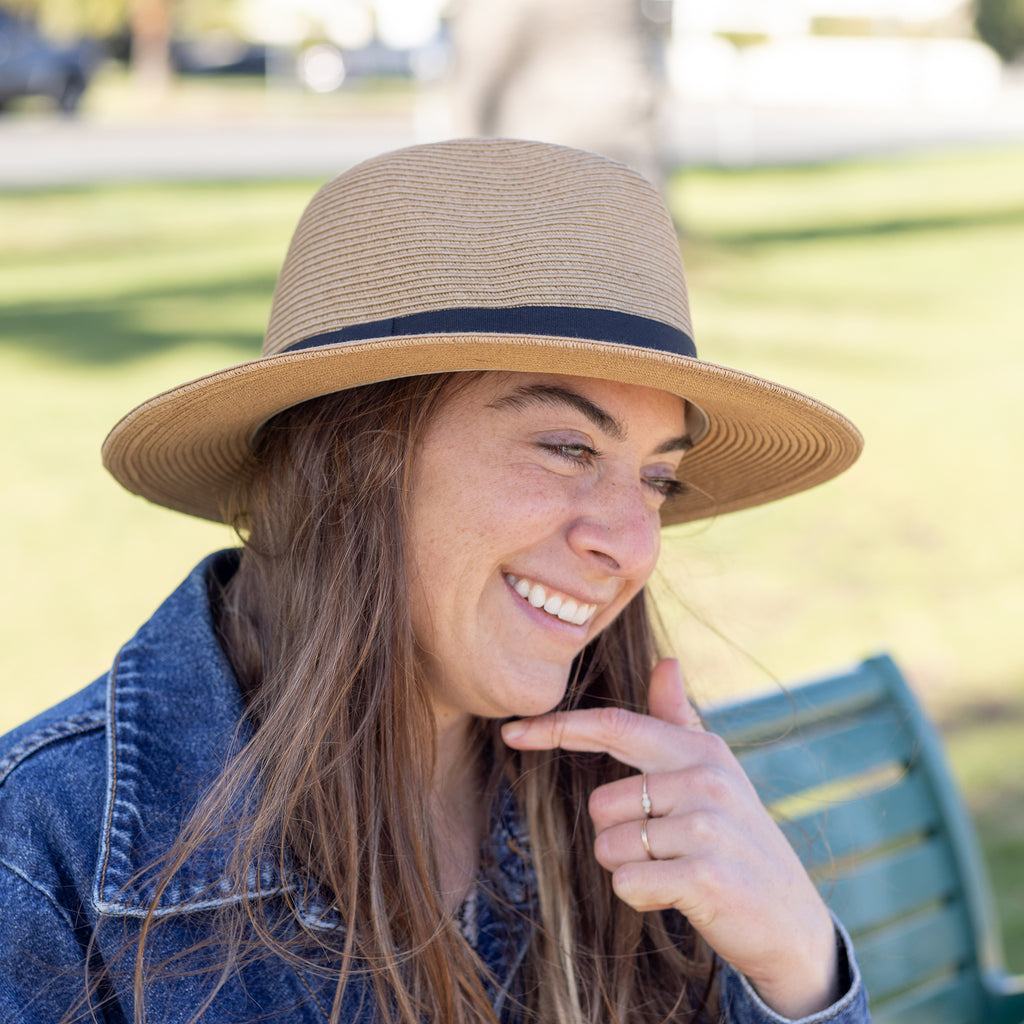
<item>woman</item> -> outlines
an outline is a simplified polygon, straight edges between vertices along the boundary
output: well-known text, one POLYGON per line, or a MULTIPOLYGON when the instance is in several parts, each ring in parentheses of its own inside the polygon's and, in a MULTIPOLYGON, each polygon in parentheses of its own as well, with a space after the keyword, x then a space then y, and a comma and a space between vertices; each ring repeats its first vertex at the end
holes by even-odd
POLYGON ((324 186, 302 216, 278 282, 263 357, 161 394, 120 421, 103 447, 106 466, 129 489, 167 507, 237 525, 245 545, 206 560, 123 649, 108 676, 7 738, 0 785, 0 884, 7 934, 0 960, 0 1008, 19 1021, 686 1021, 867 1020, 866 1002, 848 943, 722 741, 702 731, 674 661, 658 659, 643 588, 657 561, 660 527, 757 504, 822 482, 851 464, 861 447, 858 432, 836 412, 785 388, 695 359, 677 240, 658 193, 635 172, 594 155, 529 141, 467 140, 408 149, 366 162, 324 186))

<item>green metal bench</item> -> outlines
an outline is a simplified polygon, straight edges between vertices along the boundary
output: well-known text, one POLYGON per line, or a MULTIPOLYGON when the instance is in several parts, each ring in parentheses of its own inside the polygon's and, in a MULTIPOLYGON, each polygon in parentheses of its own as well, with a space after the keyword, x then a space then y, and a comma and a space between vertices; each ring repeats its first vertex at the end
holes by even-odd
POLYGON ((891 659, 882 655, 832 677, 705 710, 705 721, 731 744, 763 799, 781 823, 831 907, 853 935, 876 1024, 1022 1024, 1024 1020, 1024 978, 1007 975, 985 869, 969 817, 948 770, 940 739, 891 659))

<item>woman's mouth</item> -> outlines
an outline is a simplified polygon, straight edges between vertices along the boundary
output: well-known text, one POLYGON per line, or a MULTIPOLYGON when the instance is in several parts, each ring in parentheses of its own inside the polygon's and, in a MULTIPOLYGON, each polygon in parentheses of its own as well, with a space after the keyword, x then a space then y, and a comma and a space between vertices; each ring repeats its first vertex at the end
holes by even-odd
POLYGON ((516 593, 535 607, 564 622, 579 626, 586 625, 597 609, 597 605, 578 602, 574 599, 523 577, 518 577, 506 572, 503 576, 516 593))

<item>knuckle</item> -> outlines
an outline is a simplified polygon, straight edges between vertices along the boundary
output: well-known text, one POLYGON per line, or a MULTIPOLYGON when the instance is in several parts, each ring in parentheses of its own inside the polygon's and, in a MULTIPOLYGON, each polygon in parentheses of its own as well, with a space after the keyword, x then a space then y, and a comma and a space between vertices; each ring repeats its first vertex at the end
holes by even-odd
POLYGON ((617 739, 628 737, 635 727, 635 715, 622 707, 614 706, 609 706, 599 709, 599 721, 601 728, 607 732, 612 738, 617 739))
POLYGON ((561 713, 555 712, 550 715, 547 725, 550 735, 550 740, 553 745, 560 746, 565 740, 571 721, 567 716, 561 713))
POLYGON ((702 897, 702 902, 706 905, 710 905, 714 902, 712 897, 721 890, 724 883, 722 877, 723 873, 718 859, 710 856, 702 856, 693 858, 690 864, 690 872, 693 891, 702 897))
POLYGON ((722 764, 726 763, 732 759, 732 753, 726 741, 719 735, 715 733, 703 733, 702 740, 706 748, 706 755, 708 760, 716 764, 722 764))
POLYGON ((713 926, 717 913, 715 904, 712 900, 701 898, 696 898, 686 906, 686 916, 695 929, 699 931, 705 931, 713 926))
POLYGON ((697 848, 701 849, 714 848, 721 835, 719 816, 714 812, 702 809, 692 811, 688 816, 687 831, 691 842, 697 848))
POLYGON ((716 804, 722 804, 730 798, 732 790, 732 782, 728 773, 715 764, 703 764, 694 770, 694 776, 692 784, 705 798, 716 804))

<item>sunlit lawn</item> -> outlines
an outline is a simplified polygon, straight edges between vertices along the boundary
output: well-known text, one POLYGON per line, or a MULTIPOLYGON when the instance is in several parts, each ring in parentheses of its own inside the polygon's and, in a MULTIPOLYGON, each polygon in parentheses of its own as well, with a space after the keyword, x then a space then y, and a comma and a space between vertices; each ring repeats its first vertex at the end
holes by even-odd
MULTIPOLYGON (((688 171, 672 189, 690 279, 698 344, 705 357, 777 378, 831 402, 862 426, 868 446, 859 466, 828 487, 764 509, 678 530, 667 539, 664 575, 674 594, 662 606, 697 695, 705 698, 819 672, 883 648, 892 652, 943 727, 980 826, 999 891, 1013 967, 1024 967, 1024 649, 1019 640, 1024 614, 1024 487, 1017 464, 1024 447, 1024 304, 1020 289, 1024 230, 1024 150, 741 173, 688 171)), ((0 195, 0 424, 5 448, 0 551, 4 572, 0 625, 4 672, 0 730, 103 672, 115 650, 204 552, 232 541, 226 530, 152 507, 120 491, 99 467, 98 444, 119 415, 160 389, 257 353, 275 276, 292 227, 315 182, 104 188, 0 195)))

